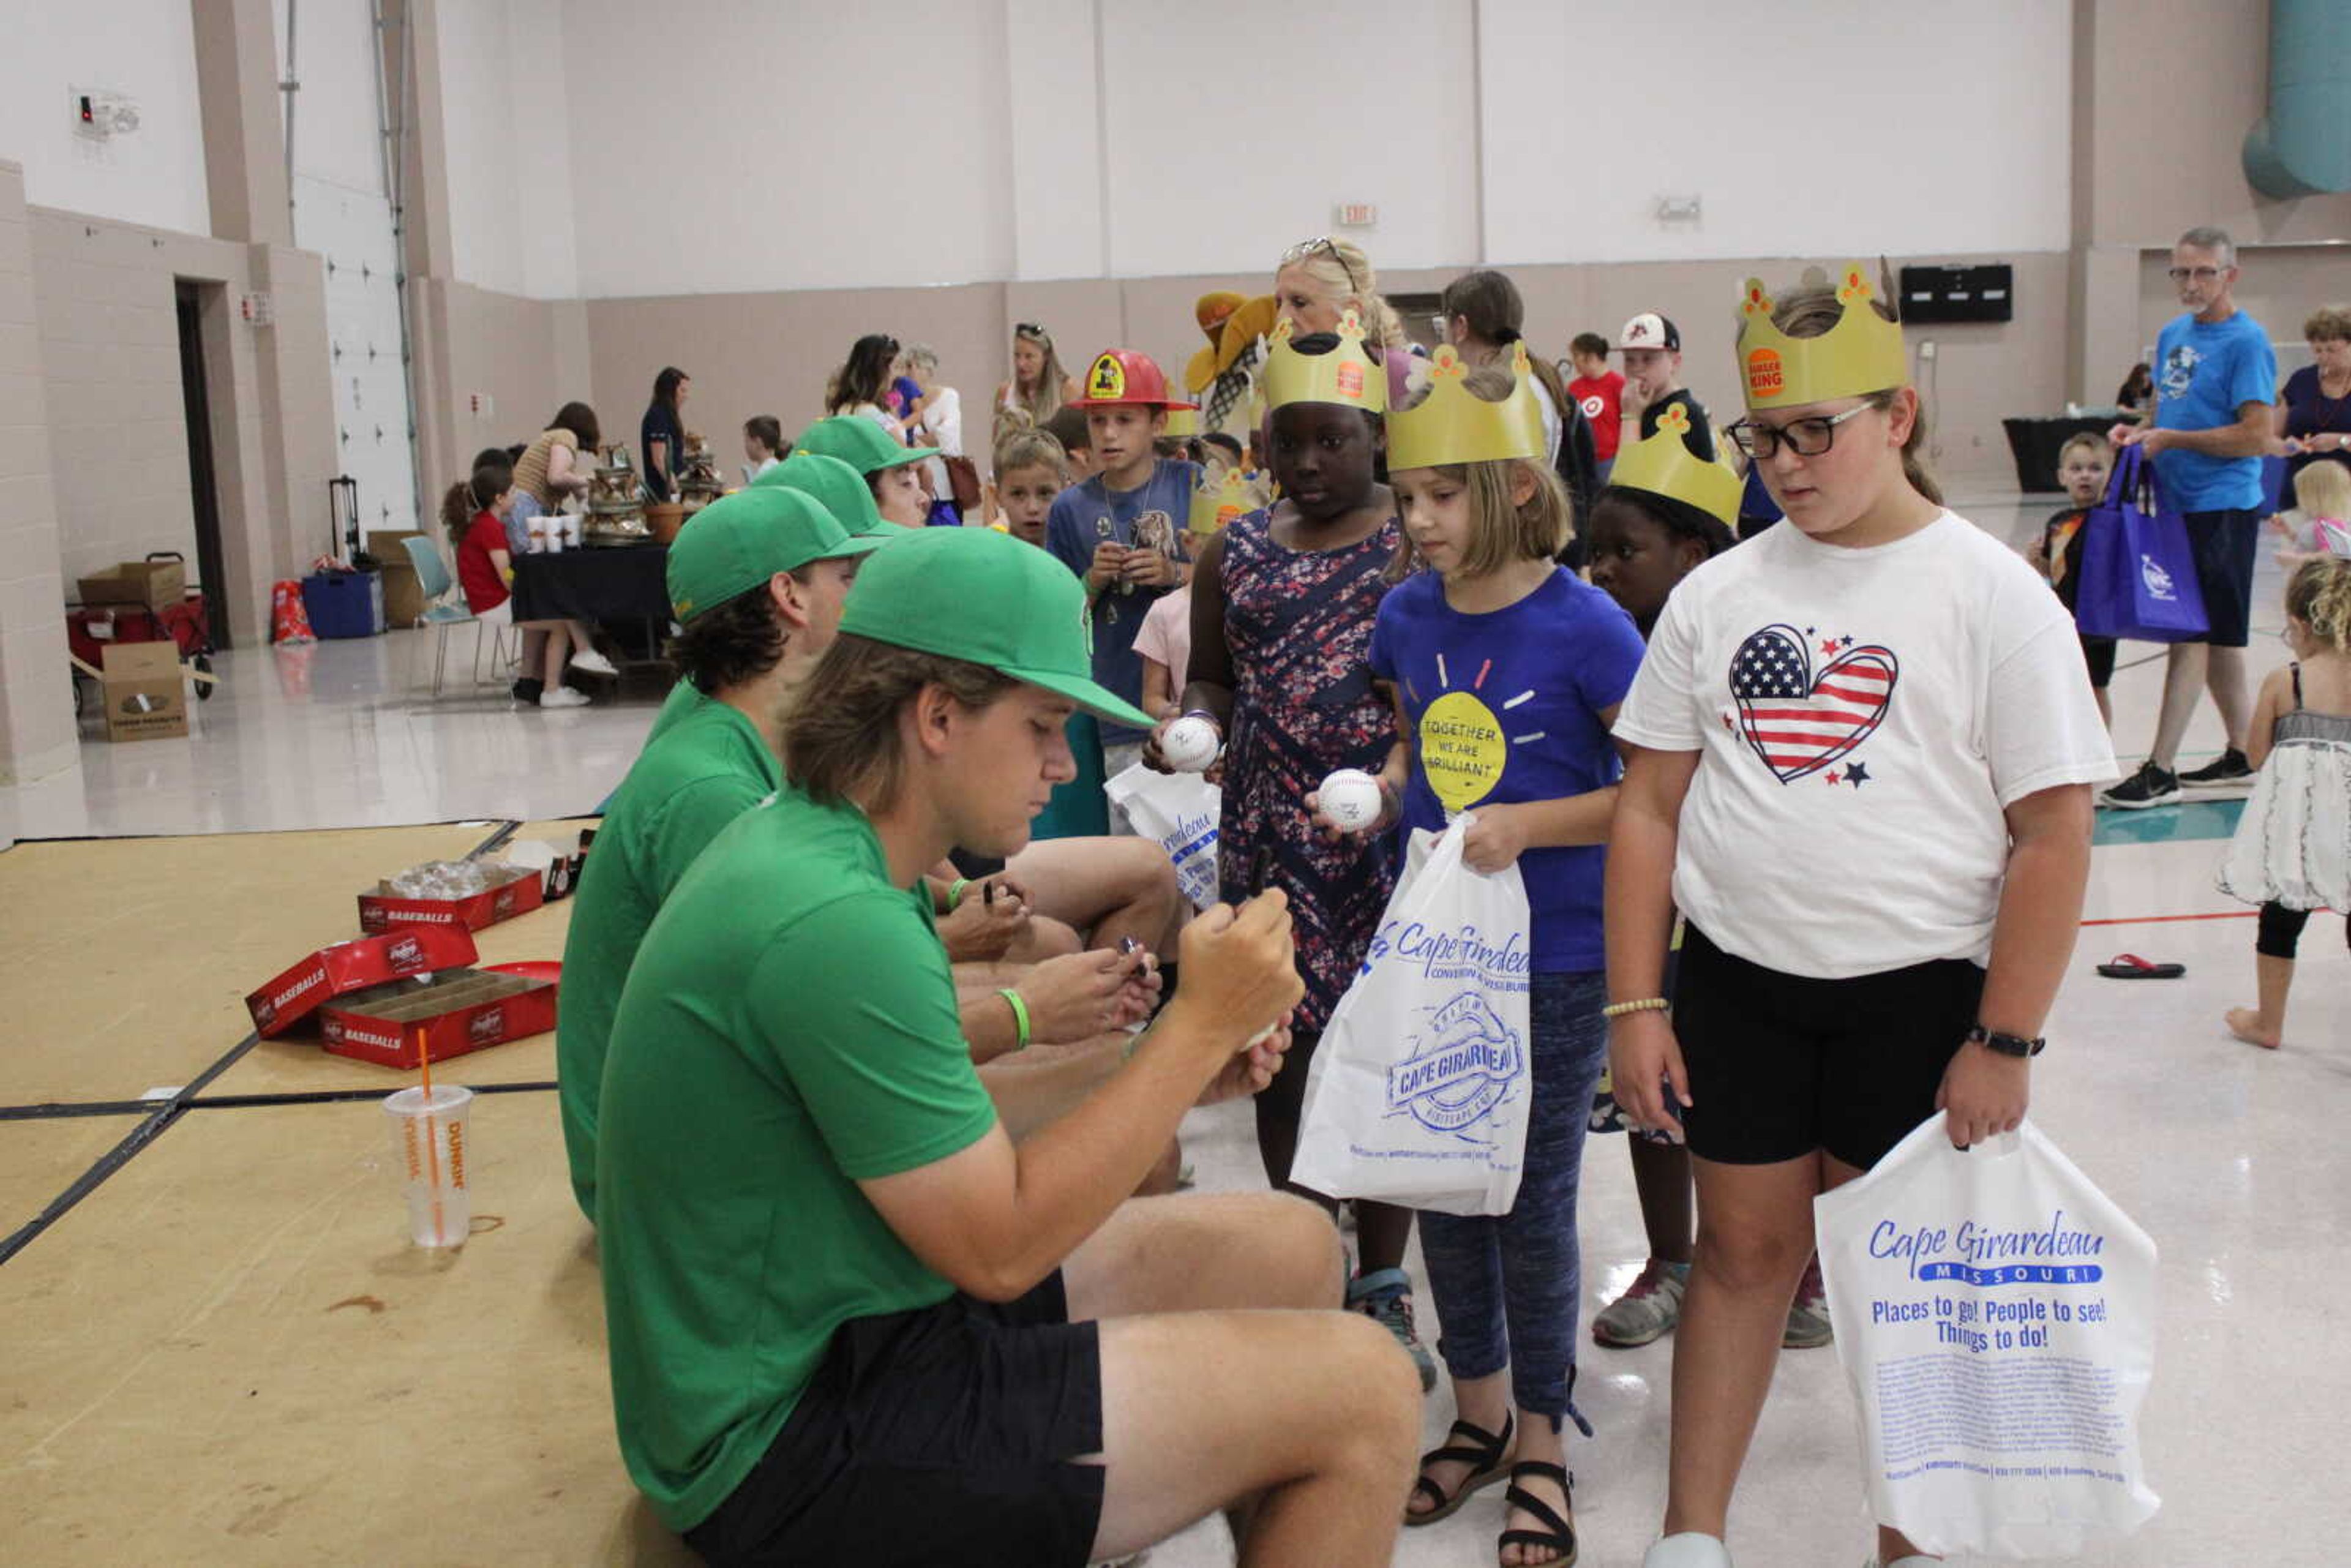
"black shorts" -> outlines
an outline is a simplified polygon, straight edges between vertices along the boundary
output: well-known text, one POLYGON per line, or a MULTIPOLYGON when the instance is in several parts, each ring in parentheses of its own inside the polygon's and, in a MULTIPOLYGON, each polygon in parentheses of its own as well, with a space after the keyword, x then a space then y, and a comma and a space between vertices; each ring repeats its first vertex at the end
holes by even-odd
POLYGON ((2104 690, 2110 685, 2116 660, 2117 639, 2080 633, 2079 640, 2087 667, 2091 686, 2096 690, 2104 690))
POLYGON ((1672 1020, 1685 1060, 1693 1104, 1682 1113, 1687 1144, 1694 1155, 1719 1163, 1751 1165, 1782 1162, 1821 1151, 1866 1171, 1929 1115, 1949 1062, 1977 1019, 1985 971, 1969 960, 1949 959, 1839 980, 1788 976, 1725 953, 1691 925, 1685 937, 1672 1020))
POLYGON ((928 1308, 852 1321, 837 1329, 817 1373, 765 1456, 735 1492, 684 1538, 711 1564, 958 1564, 960 1568, 1084 1568, 1099 1525, 1105 1472, 1071 1460, 1099 1452, 1102 1437, 1098 1324, 1070 1322, 1059 1272, 1019 1301, 999 1306, 960 1294, 928 1308))
POLYGON ((2208 634, 2198 641, 2215 646, 2245 648, 2250 641, 2250 610, 2260 530, 2260 512, 2255 509, 2226 509, 2183 514, 2209 625, 2208 634))

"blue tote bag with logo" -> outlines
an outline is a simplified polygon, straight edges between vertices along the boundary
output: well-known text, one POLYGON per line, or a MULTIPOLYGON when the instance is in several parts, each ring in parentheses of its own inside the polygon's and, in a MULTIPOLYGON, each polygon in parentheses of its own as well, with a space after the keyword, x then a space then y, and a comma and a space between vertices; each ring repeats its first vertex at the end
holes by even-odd
POLYGON ((2085 517, 2076 620, 2085 634, 2163 643, 2201 639, 2210 628, 2185 520, 2162 502, 2151 463, 2138 446, 2122 448, 2105 500, 2085 517))

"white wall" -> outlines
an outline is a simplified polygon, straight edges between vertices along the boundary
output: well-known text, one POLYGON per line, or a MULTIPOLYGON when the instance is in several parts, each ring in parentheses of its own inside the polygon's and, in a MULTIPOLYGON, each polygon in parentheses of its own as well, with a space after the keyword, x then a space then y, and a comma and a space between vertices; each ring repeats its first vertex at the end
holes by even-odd
POLYGON ((369 0, 271 0, 280 80, 287 68, 289 7, 298 3, 298 12, 293 15, 292 68, 301 86, 292 112, 295 176, 371 195, 384 194, 377 89, 377 57, 369 0))
POLYGON ((574 298, 580 291, 570 164, 571 118, 565 78, 562 0, 463 0, 438 7, 437 19, 453 269, 457 279, 486 289, 539 299, 574 298))
POLYGON ((1334 202, 1368 201, 1379 206, 1378 227, 1358 235, 1380 268, 1448 265, 1476 259, 1478 181, 1471 0, 1357 0, 1335 20, 1332 8, 1197 0, 1189 5, 1105 5, 1102 50, 1112 275, 1128 277, 1236 271, 1270 276, 1277 256, 1298 239, 1332 233, 1334 202))
POLYGON ((2071 13, 2055 0, 1986 0, 1917 12, 1868 0, 1795 0, 1761 10, 1740 0, 1679 0, 1674 6, 1564 5, 1557 0, 1481 0, 1487 258, 1491 263, 2064 250, 2069 243, 2071 13), (1660 225, 1653 214, 1660 195, 1700 195, 1702 221, 1660 225))
POLYGON ((756 0, 691 0, 650 9, 639 0, 567 0, 561 11, 581 293, 594 297, 927 284, 1006 276, 1012 261, 1002 0, 904 0, 883 10, 756 0))
POLYGON ((211 233, 190 0, 18 0, 0 10, 0 155, 23 163, 26 203, 202 235, 211 233), (142 121, 137 132, 101 143, 87 142, 75 132, 68 110, 69 89, 101 87, 133 98, 142 121))

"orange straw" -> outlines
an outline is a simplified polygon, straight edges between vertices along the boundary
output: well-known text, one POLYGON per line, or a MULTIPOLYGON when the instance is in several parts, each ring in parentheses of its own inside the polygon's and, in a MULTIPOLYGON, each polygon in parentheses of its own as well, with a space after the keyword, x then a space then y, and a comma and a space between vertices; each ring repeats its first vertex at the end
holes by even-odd
POLYGON ((444 1239, 445 1231, 442 1197, 438 1175, 437 1138, 434 1124, 434 1104, 427 1030, 421 1022, 415 1030, 423 1078, 422 1087, 425 1111, 424 1126, 429 1185, 432 1196, 433 1235, 436 1243, 444 1239))

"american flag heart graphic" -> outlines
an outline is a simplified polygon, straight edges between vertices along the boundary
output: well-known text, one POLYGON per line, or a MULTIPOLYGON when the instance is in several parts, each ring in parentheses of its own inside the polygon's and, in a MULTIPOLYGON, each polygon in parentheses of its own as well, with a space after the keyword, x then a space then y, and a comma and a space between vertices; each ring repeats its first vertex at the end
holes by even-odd
POLYGON ((1744 738, 1783 783, 1792 782, 1823 768, 1857 747, 1884 720, 1897 675, 1897 662, 1892 651, 1876 644, 1847 648, 1814 674, 1806 637, 1792 627, 1776 623, 1749 636, 1735 653, 1730 678, 1744 738))

